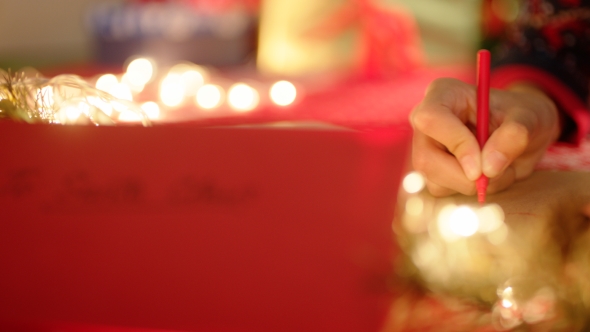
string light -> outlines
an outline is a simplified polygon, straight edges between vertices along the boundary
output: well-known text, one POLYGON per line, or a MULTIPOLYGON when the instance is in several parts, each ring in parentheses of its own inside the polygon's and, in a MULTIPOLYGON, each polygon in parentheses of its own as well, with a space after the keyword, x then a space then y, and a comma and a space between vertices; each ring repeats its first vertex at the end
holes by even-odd
POLYGON ((403 180, 402 185, 405 191, 411 194, 417 193, 423 190, 425 186, 425 180, 423 176, 418 172, 412 172, 405 176, 403 180))
POLYGON ((190 63, 181 63, 173 66, 169 71, 170 74, 176 74, 180 75, 184 83, 185 87, 185 96, 190 97, 195 96, 200 88, 205 84, 208 74, 206 69, 200 66, 190 63))
POLYGON ((146 58, 139 58, 130 62, 128 66, 126 71, 125 76, 128 80, 132 86, 139 86, 143 87, 152 80, 155 68, 155 64, 150 60, 146 58))
POLYGON ((407 213, 413 216, 419 216, 423 213, 424 207, 424 200, 419 197, 414 196, 407 199, 405 207, 407 213))
POLYGON ((505 224, 501 224, 499 228, 487 234, 486 237, 489 243, 498 246, 502 245, 507 239, 509 234, 508 229, 508 228, 505 224))
POLYGON ((468 237, 473 235, 477 232, 479 225, 479 220, 476 213, 470 208, 466 206, 460 206, 455 209, 449 216, 449 226, 452 232, 457 235, 464 237, 468 237))
POLYGON ((116 76, 112 74, 105 74, 101 76, 100 76, 95 85, 96 88, 105 92, 108 92, 112 90, 119 82, 116 76))
POLYGON ((495 204, 489 204, 477 209, 476 213, 479 220, 479 227, 478 231, 482 233, 490 233, 496 230, 502 226, 504 221, 504 214, 503 210, 499 205, 495 204))
POLYGON ((141 105, 141 108, 145 113, 148 117, 148 118, 153 120, 159 118, 160 114, 160 108, 158 104, 154 102, 150 101, 146 102, 141 105))
POLYGON ((257 106, 259 101, 259 97, 258 93, 255 89, 244 83, 237 83, 230 87, 228 94, 228 100, 230 107, 239 112, 246 112, 252 110, 257 106))
POLYGON ((133 82, 129 79, 129 75, 127 73, 123 75, 121 79, 121 83, 125 84, 129 87, 132 92, 133 93, 137 94, 143 91, 145 87, 145 85, 137 85, 139 84, 133 82))
POLYGON ((39 100, 41 104, 41 111, 47 112, 52 110, 54 106, 55 102, 54 97, 54 93, 53 88, 49 86, 46 86, 38 90, 37 95, 37 100, 39 100))
POLYGON ((107 116, 111 116, 113 112, 113 107, 111 103, 107 102, 100 98, 91 96, 87 98, 87 100, 88 104, 93 106, 97 108, 107 115, 107 116))
POLYGON ((502 302, 502 306, 505 308, 510 308, 514 305, 513 304, 510 300, 506 299, 503 299, 502 302))
POLYGON ((196 102, 198 106, 204 109, 212 109, 217 107, 221 104, 223 96, 223 89, 219 86, 211 84, 206 84, 198 90, 196 97, 196 102))
POLYGON ((180 76, 185 83, 186 87, 186 96, 195 96, 197 92, 204 84, 204 79, 203 75, 199 72, 195 70, 190 70, 185 72, 180 76))
POLYGON ((160 97, 162 102, 167 106, 172 107, 176 107, 180 105, 183 101, 185 96, 185 90, 186 88, 183 80, 182 79, 181 75, 174 73, 169 73, 162 81, 160 87, 160 97))
POLYGON ((82 113, 80 109, 72 105, 70 106, 65 107, 64 112, 68 120, 72 121, 72 122, 77 120, 81 115, 82 113))
POLYGON ((450 226, 450 217, 457 207, 456 205, 452 204, 448 204, 441 209, 438 214, 437 221, 437 226, 440 236, 445 240, 451 242, 456 240, 459 238, 456 233, 454 233, 450 226))
POLYGON ((113 85, 109 91, 108 92, 114 97, 122 100, 133 101, 133 96, 130 88, 127 84, 123 83, 118 83, 114 85, 113 85))
POLYGON ((280 106, 287 106, 291 104, 295 101, 297 94, 297 90, 295 86, 291 82, 285 81, 278 81, 271 86, 270 92, 270 96, 272 101, 276 104, 280 106))
POLYGON ((142 119, 141 115, 136 112, 127 109, 122 111, 119 115, 118 120, 122 122, 138 122, 142 120, 142 119))
POLYGON ((90 113, 91 105, 84 101, 80 101, 78 104, 78 109, 79 109, 81 114, 83 114, 87 116, 90 116, 90 113))
MULTIPOLYGON (((58 84, 51 87, 47 86, 37 92, 37 100, 41 100, 41 105, 37 106, 39 111, 45 111, 49 120, 54 123, 66 123, 78 118, 83 114, 87 115, 89 121, 95 124, 112 124, 117 121, 143 121, 148 124, 147 119, 159 119, 162 115, 160 106, 165 105, 172 108, 180 106, 188 97, 194 98, 195 104, 202 109, 209 110, 220 107, 226 98, 229 107, 238 112, 248 112, 258 107, 260 102, 259 90, 245 83, 232 84, 226 93, 223 88, 217 85, 207 83, 210 74, 206 68, 190 63, 180 63, 170 68, 159 84, 159 104, 152 100, 139 106, 133 100, 143 98, 139 95, 156 76, 157 64, 149 58, 138 57, 128 63, 123 74, 119 76, 112 73, 106 73, 98 77, 92 86, 81 88, 77 85, 88 85, 81 78, 75 77, 74 84, 58 84), (84 106, 78 105, 64 106, 66 102, 83 99, 84 106), (145 117, 136 114, 140 108, 145 113, 145 117), (54 98, 52 89, 58 89, 54 98), (62 114, 60 120, 56 117, 58 113, 62 114)), ((284 80, 273 83, 269 92, 272 103, 284 106, 292 104, 297 98, 297 90, 293 83, 284 80)), ((59 79, 65 81, 75 76, 67 78, 59 79)))

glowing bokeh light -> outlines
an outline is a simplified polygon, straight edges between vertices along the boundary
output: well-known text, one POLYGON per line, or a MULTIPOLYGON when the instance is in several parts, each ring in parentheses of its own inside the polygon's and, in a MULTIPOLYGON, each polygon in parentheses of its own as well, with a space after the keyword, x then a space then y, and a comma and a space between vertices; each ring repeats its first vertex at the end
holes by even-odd
POLYGON ((501 245, 507 240, 509 233, 508 227, 504 224, 501 224, 499 228, 491 232, 486 235, 488 242, 489 242, 494 245, 499 246, 501 245))
POLYGON ((511 301, 507 299, 503 299, 501 302, 502 306, 505 308, 511 308, 513 305, 512 301, 511 301))
POLYGON ((80 110, 81 114, 85 114, 85 115, 89 116, 90 114, 91 105, 89 103, 81 101, 81 102, 78 103, 78 109, 80 110))
POLYGON ((198 91, 207 81, 208 73, 206 69, 200 66, 190 63, 180 63, 175 65, 169 70, 169 74, 176 74, 180 75, 185 85, 185 96, 192 97, 196 95, 198 91))
POLYGON ((108 92, 114 97, 122 100, 133 101, 133 96, 130 88, 127 84, 121 83, 116 83, 108 92))
POLYGON ((420 216, 422 213, 424 209, 424 201, 419 197, 414 196, 409 198, 406 202, 405 207, 406 212, 410 215, 415 216, 420 216))
POLYGON ((41 104, 42 111, 43 110, 47 110, 52 109, 55 103, 54 98, 54 93, 53 88, 49 86, 45 86, 37 91, 37 99, 41 104))
POLYGON ((82 112, 80 109, 72 105, 65 107, 64 111, 67 119, 70 121, 74 122, 75 121, 81 116, 82 112))
POLYGON ((130 90, 134 93, 136 94, 141 92, 144 90, 145 86, 146 85, 138 85, 130 80, 128 74, 124 74, 122 78, 121 77, 121 82, 129 86, 130 90))
POLYGON ((139 58, 130 62, 127 68, 125 76, 132 86, 137 87, 144 86, 151 81, 154 73, 155 67, 154 63, 148 59, 144 58, 139 58))
POLYGON ((411 194, 417 193, 424 189, 425 185, 425 180, 423 176, 418 172, 412 172, 405 176, 403 180, 402 185, 405 191, 411 194))
POLYGON ((482 233, 489 233, 494 231, 498 229, 503 224, 504 220, 504 213, 502 208, 497 204, 488 204, 478 209, 476 212, 479 219, 479 227, 478 231, 482 233))
POLYGON ((439 233, 445 241, 455 241, 460 237, 455 233, 453 232, 450 226, 450 217, 453 212, 457 209, 457 206, 453 204, 448 204, 443 207, 439 212, 437 218, 437 224, 439 233))
POLYGON ((89 96, 87 99, 88 104, 93 106, 97 108, 107 115, 111 116, 113 112, 113 106, 108 102, 98 97, 89 96))
POLYGON ((116 85, 120 82, 119 81, 115 75, 111 74, 107 74, 100 76, 95 85, 96 88, 105 92, 110 92, 114 87, 116 85))
POLYGON ((142 116, 136 112, 128 109, 122 111, 119 115, 118 120, 122 122, 138 122, 142 120, 142 116))
POLYGON ((230 87, 228 94, 228 102, 230 106, 235 110, 239 112, 246 112, 252 110, 257 106, 259 101, 259 97, 258 93, 255 89, 248 85, 243 83, 237 83, 230 87))
POLYGON ((453 211, 449 217, 449 225, 452 232, 460 236, 464 237, 468 237, 473 235, 477 232, 479 224, 479 220, 476 213, 470 208, 466 206, 460 206, 453 211))
POLYGON ((200 88, 204 85, 204 77, 199 71, 195 70, 189 70, 181 74, 181 77, 185 84, 186 88, 185 92, 186 96, 195 96, 200 88))
POLYGON ((512 297, 513 295, 513 288, 509 286, 510 287, 507 287, 503 290, 502 291, 500 295, 503 298, 512 297))
POLYGON ((141 105, 141 109, 144 111, 148 118, 153 120, 159 118, 160 114, 160 108, 158 104, 154 102, 150 101, 149 101, 147 102, 146 102, 141 105))
POLYGON ((437 260, 440 256, 439 255, 439 251, 436 247, 431 241, 420 241, 417 245, 416 249, 412 255, 412 259, 417 266, 421 267, 425 267, 429 266, 432 262, 437 260))
POLYGON ((272 101, 276 104, 280 106, 287 106, 291 104, 295 101, 297 94, 297 90, 295 86, 291 82, 285 81, 280 81, 273 84, 270 90, 270 96, 272 101))
POLYGON ((196 102, 198 106, 204 109, 212 109, 218 107, 221 103, 223 95, 223 91, 221 87, 211 84, 206 84, 198 90, 196 97, 196 102))
POLYGON ((172 107, 176 107, 180 105, 184 100, 186 87, 182 79, 181 75, 174 73, 169 73, 162 81, 160 87, 160 98, 163 103, 167 106, 172 107))
POLYGON ((196 65, 191 63, 183 62, 184 63, 180 63, 176 64, 169 69, 168 73, 171 74, 177 74, 182 75, 183 73, 193 69, 194 68, 198 66, 196 65))

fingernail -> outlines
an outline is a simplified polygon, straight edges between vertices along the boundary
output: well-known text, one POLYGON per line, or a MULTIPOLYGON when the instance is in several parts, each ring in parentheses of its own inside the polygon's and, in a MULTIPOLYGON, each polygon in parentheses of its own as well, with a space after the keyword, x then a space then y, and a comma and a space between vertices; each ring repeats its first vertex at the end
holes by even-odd
POLYGON ((472 155, 467 155, 462 158, 460 162, 463 169, 468 179, 473 180, 477 179, 480 175, 480 172, 479 172, 477 163, 475 159, 472 155))
POLYGON ((508 163, 508 158, 503 154, 496 150, 489 152, 485 158, 484 157, 483 170, 484 174, 489 177, 494 177, 504 170, 508 163))

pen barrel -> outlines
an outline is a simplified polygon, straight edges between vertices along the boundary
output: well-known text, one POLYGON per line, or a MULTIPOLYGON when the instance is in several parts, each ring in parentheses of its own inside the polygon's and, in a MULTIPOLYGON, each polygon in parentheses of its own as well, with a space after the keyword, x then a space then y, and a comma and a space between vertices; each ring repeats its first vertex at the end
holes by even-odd
POLYGON ((483 148, 489 136, 489 100, 490 78, 490 74, 491 56, 489 51, 485 50, 480 50, 477 54, 477 131, 476 136, 481 149, 483 148))

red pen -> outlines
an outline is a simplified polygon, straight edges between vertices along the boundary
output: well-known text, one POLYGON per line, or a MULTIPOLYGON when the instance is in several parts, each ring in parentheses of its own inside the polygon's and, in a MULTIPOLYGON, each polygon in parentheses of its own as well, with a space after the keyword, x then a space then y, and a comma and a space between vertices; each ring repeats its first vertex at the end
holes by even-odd
MULTIPOLYGON (((489 50, 480 50, 477 54, 477 125, 476 134, 479 145, 482 150, 489 136, 489 97, 490 75, 490 70, 491 56, 489 50)), ((482 205, 485 201, 487 188, 489 180, 483 173, 476 181, 476 185, 478 201, 482 205)))

